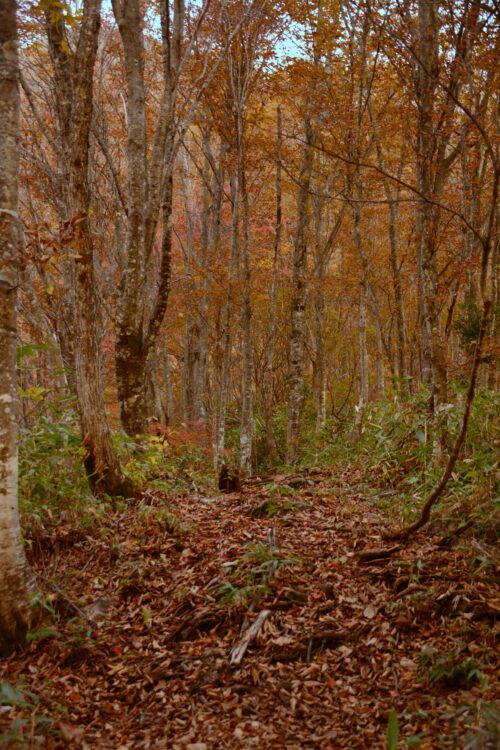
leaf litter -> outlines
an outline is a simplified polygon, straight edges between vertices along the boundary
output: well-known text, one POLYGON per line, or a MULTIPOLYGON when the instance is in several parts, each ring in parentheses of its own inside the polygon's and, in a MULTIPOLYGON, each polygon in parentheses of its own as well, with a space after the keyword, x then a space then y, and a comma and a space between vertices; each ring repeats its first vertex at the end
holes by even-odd
POLYGON ((294 491, 277 499, 273 490, 286 476, 247 483, 242 495, 170 496, 150 491, 106 517, 105 528, 60 527, 48 543, 39 547, 31 560, 57 616, 54 626, 36 633, 25 651, 0 663, 0 683, 22 697, 0 701, 0 733, 4 746, 116 750, 248 748, 336 750, 385 748, 397 725, 398 747, 482 749, 498 747, 498 684, 494 670, 500 607, 492 566, 471 567, 470 545, 465 537, 445 549, 430 535, 420 535, 411 546, 385 550, 381 539, 387 522, 356 488, 356 473, 348 470, 333 476, 326 472, 303 482, 294 474, 294 491))

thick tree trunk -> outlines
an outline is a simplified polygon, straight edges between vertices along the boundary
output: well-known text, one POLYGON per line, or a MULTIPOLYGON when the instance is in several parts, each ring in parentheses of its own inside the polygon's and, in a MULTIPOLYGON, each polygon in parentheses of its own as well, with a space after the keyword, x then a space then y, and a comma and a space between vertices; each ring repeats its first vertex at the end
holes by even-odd
POLYGON ((127 180, 128 185, 127 241, 126 262, 120 289, 120 307, 117 324, 116 355, 116 371, 121 420, 126 431, 132 435, 145 432, 147 415, 144 402, 146 359, 144 348, 143 318, 144 314, 144 293, 146 278, 145 235, 146 237, 145 215, 148 198, 148 176, 146 152, 143 22, 138 0, 123 3, 117 0, 112 4, 123 44, 127 86, 128 168, 127 180))
POLYGON ((99 331, 99 312, 96 296, 95 262, 92 232, 89 218, 90 198, 89 182, 90 138, 93 111, 93 74, 97 51, 100 20, 100 0, 85 0, 82 10, 82 17, 74 55, 70 52, 66 39, 64 18, 58 5, 46 7, 46 28, 50 54, 57 86, 55 95, 61 145, 62 170, 67 179, 64 189, 63 218, 69 219, 73 228, 73 243, 76 259, 71 258, 65 263, 64 278, 70 303, 66 307, 64 325, 60 332, 63 356, 70 358, 74 367, 74 384, 77 396, 83 440, 86 453, 84 461, 90 484, 95 492, 117 495, 131 494, 132 486, 123 476, 113 447, 105 410, 99 331))
POLYGON ((18 284, 18 255, 21 229, 18 211, 18 182, 20 125, 19 70, 18 65, 16 7, 14 0, 2 0, 0 7, 0 165, 0 285, 0 656, 4 655, 23 642, 30 624, 32 579, 26 560, 20 534, 17 491, 18 487, 16 364, 16 292, 18 284))
MULTIPOLYGON (((128 170, 127 253, 120 289, 120 307, 117 324, 116 357, 116 372, 122 424, 129 435, 145 432, 147 414, 146 391, 144 387, 145 373, 149 352, 156 343, 167 307, 170 285, 172 233, 173 180, 174 165, 180 142, 178 130, 186 131, 188 125, 177 122, 175 112, 181 60, 184 25, 184 1, 178 0, 173 4, 173 19, 169 4, 160 4, 162 34, 163 88, 154 137, 149 151, 146 127, 146 88, 144 76, 144 9, 139 0, 112 0, 113 10, 123 45, 127 87, 127 119, 128 129, 127 148, 128 170), (151 314, 147 315, 147 291, 146 276, 154 272, 154 242, 161 219, 162 228, 162 255, 157 276, 159 283, 151 314)), ((189 111, 193 117, 195 106, 189 111)))
POLYGON ((72 214, 79 218, 75 231, 74 245, 78 255, 75 271, 75 367, 77 392, 84 446, 86 452, 84 460, 90 483, 95 492, 113 495, 128 495, 133 491, 132 483, 122 475, 118 460, 113 448, 105 411, 99 334, 96 322, 98 315, 95 294, 96 282, 94 272, 93 243, 88 215, 90 202, 88 179, 89 145, 93 98, 93 73, 97 49, 100 18, 100 0, 86 0, 83 7, 83 17, 77 49, 78 68, 74 71, 72 98, 72 122, 70 174, 70 197, 72 214))

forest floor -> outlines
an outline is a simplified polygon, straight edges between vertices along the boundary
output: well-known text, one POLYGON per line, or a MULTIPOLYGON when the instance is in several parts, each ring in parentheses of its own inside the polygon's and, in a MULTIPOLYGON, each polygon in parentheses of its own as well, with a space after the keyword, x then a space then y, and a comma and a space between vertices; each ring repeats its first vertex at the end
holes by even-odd
POLYGON ((363 484, 356 468, 301 477, 276 476, 267 482, 249 481, 242 494, 171 496, 148 492, 108 514, 60 524, 47 536, 34 540, 31 557, 41 585, 51 592, 58 617, 52 634, 41 630, 23 653, 0 662, 0 728, 5 746, 113 750, 161 748, 200 750, 262 748, 339 750, 418 747, 481 750, 499 747, 498 683, 495 679, 495 628, 500 612, 490 546, 465 534, 443 549, 436 535, 421 533, 410 545, 380 559, 364 559, 360 552, 389 546, 380 538, 388 519, 377 510, 376 493, 363 484), (238 666, 234 649, 252 623, 256 632, 238 666), (396 710, 400 737, 396 745, 394 714, 387 740, 390 710, 396 710))

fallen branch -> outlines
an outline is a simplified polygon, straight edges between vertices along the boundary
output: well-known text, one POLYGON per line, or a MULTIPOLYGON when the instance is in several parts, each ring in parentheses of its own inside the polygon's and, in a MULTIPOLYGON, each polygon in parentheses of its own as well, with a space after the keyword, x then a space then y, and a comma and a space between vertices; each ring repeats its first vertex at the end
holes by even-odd
POLYGON ((400 545, 395 545, 389 548, 374 549, 362 551, 356 554, 359 564, 368 563, 377 560, 386 558, 397 552, 401 549, 400 545))
POLYGON ((265 621, 271 613, 271 610, 264 610, 259 613, 256 619, 248 628, 243 635, 240 641, 232 648, 230 655, 230 666, 238 666, 241 662, 250 644, 256 637, 265 621))

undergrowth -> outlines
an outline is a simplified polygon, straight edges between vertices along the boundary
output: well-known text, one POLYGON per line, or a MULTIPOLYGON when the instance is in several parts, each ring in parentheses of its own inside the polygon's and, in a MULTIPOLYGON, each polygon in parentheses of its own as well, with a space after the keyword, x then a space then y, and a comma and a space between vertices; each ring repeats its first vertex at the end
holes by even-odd
MULTIPOLYGON (((313 426, 309 426, 309 436, 305 438, 301 462, 306 466, 356 465, 360 470, 366 483, 375 491, 373 497, 379 507, 402 516, 407 522, 415 519, 426 496, 439 480, 454 439, 460 428, 463 412, 464 391, 462 384, 454 384, 454 402, 442 406, 439 416, 433 420, 428 411, 428 393, 424 390, 400 403, 392 401, 368 403, 364 409, 358 428, 354 428, 354 413, 342 423, 329 421, 320 435, 313 433, 313 426), (437 420, 440 430, 445 432, 448 444, 443 448, 438 437, 437 420)), ((484 389, 477 394, 473 403, 467 437, 454 471, 438 509, 438 514, 444 524, 458 524, 473 517, 476 529, 494 540, 498 534, 500 490, 499 473, 500 437, 500 393, 484 389)))
MULTIPOLYGON (((453 401, 443 406, 437 418, 431 418, 428 409, 428 394, 424 389, 400 403, 395 400, 368 403, 360 416, 353 409, 328 420, 323 429, 318 432, 312 402, 308 400, 304 411, 301 454, 298 466, 286 467, 284 463, 286 423, 286 408, 276 407, 274 421, 278 466, 271 465, 265 447, 264 423, 257 415, 255 426, 256 471, 296 471, 306 467, 357 466, 363 474, 372 499, 381 508, 410 521, 417 516, 422 503, 439 478, 450 447, 461 423, 464 397, 463 385, 455 384, 453 401), (448 442, 439 456, 436 421, 448 442)), ((82 517, 82 510, 92 505, 94 515, 97 504, 91 495, 83 466, 83 452, 77 415, 70 403, 61 400, 48 403, 31 427, 22 429, 20 438, 20 495, 24 526, 33 529, 40 525, 55 525, 63 518, 82 517)), ((477 394, 473 404, 467 438, 454 472, 437 511, 443 523, 456 525, 473 517, 475 528, 494 541, 498 533, 499 513, 500 394, 484 389, 477 394)), ((196 441, 176 440, 173 432, 133 439, 121 431, 114 431, 113 441, 125 474, 131 479, 139 492, 148 489, 177 494, 191 494, 213 490, 214 478, 207 451, 196 441)), ((230 452, 237 454, 238 435, 237 418, 228 425, 226 445, 230 452)), ((284 500, 274 491, 271 499, 282 507, 284 500)))
MULTIPOLYGON (((77 414, 73 409, 65 409, 59 401, 39 415, 31 428, 21 428, 19 451, 19 496, 24 531, 27 538, 36 537, 41 530, 56 526, 63 521, 79 520, 82 525, 95 523, 100 512, 104 515, 112 499, 105 496, 96 499, 92 496, 83 463, 84 454, 77 414)), ((213 478, 206 454, 196 445, 171 446, 167 436, 146 435, 139 439, 132 439, 120 430, 111 435, 124 473, 132 481, 138 493, 147 489, 176 494, 196 493, 213 487, 213 478)))

